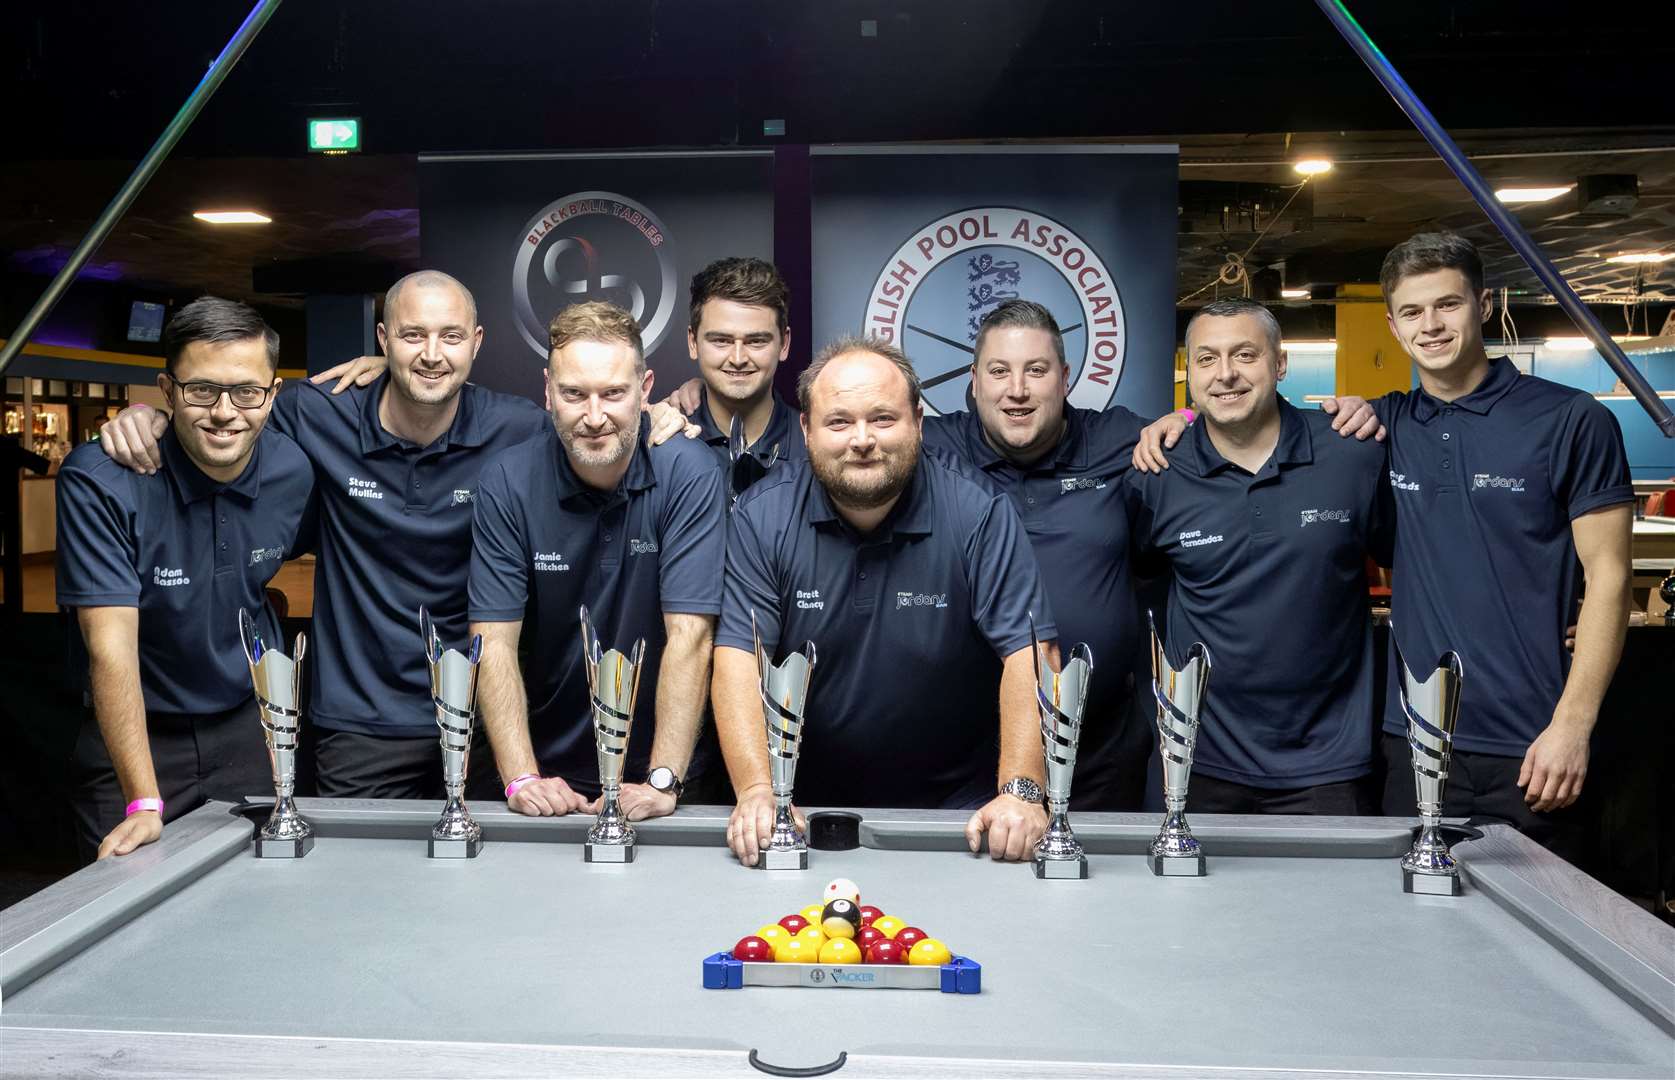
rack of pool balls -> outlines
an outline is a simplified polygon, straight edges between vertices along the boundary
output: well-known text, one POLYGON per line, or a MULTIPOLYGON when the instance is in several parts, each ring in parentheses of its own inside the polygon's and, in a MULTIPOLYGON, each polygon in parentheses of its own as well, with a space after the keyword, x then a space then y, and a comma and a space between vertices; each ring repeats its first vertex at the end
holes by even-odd
POLYGON ((703 960, 705 988, 737 988, 750 985, 920 989, 969 994, 980 992, 981 966, 968 958, 953 955, 948 946, 902 919, 860 902, 859 888, 849 879, 836 879, 827 885, 822 901, 761 927, 738 941, 731 951, 715 953, 703 960))

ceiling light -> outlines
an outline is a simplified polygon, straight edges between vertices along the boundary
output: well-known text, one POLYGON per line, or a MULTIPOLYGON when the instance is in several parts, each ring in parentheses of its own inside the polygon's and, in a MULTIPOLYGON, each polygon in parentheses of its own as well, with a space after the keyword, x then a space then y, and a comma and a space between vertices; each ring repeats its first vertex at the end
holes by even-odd
POLYGON ((1502 203, 1515 204, 1545 202, 1573 190, 1574 184, 1561 186, 1539 187, 1508 187, 1495 190, 1495 195, 1502 203))
POLYGON ((1293 352, 1304 352, 1327 353, 1335 352, 1337 347, 1335 341, 1327 340, 1285 340, 1281 345, 1282 351, 1293 352))
POLYGON ((1605 261, 1609 263, 1628 264, 1661 263, 1675 258, 1675 252, 1635 252, 1633 253, 1624 253, 1608 257, 1605 261))
POLYGON ((273 219, 263 214, 249 210, 229 210, 225 211, 194 211, 193 218, 213 224, 269 224, 273 219))
POLYGON ((1585 337, 1552 337, 1545 340, 1546 348, 1553 351, 1577 351, 1594 348, 1592 341, 1585 337))
POLYGON ((1280 293, 1282 298, 1287 299, 1310 299, 1312 295, 1310 289, 1306 288, 1283 288, 1280 293))
POLYGON ((1321 158, 1307 158, 1295 162, 1293 167, 1296 172, 1305 176, 1312 176, 1325 173, 1333 169, 1333 163, 1329 160, 1321 158))

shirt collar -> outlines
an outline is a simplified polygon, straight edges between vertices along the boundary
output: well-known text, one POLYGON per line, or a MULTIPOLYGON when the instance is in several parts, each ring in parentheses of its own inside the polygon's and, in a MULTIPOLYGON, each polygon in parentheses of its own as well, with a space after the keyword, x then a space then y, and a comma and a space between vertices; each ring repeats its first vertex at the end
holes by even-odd
MULTIPOLYGON (((642 413, 635 446, 627 470, 618 485, 617 492, 631 492, 647 490, 655 486, 656 476, 650 461, 650 452, 645 443, 650 427, 650 420, 642 413)), ((545 436, 551 444, 551 450, 555 457, 557 494, 561 503, 584 493, 599 495, 611 494, 591 487, 582 481, 575 472, 562 441, 555 430, 549 428, 545 436)))
POLYGON ((190 504, 216 495, 233 494, 248 502, 253 502, 259 493, 260 461, 262 437, 258 433, 250 456, 242 473, 230 483, 222 483, 206 475, 185 451, 172 428, 166 431, 161 443, 167 474, 174 486, 177 496, 183 504, 190 504))
MULTIPOLYGON (((1312 439, 1308 425, 1299 411, 1283 397, 1278 397, 1278 404, 1281 421, 1281 431, 1273 453, 1256 475, 1260 477, 1277 471, 1280 467, 1312 463, 1312 439)), ((1199 475, 1208 476, 1234 467, 1215 447, 1209 435, 1207 422, 1193 423, 1189 429, 1190 441, 1187 451, 1187 459, 1192 462, 1199 475)))
POLYGON ((974 410, 969 410, 965 422, 965 439, 971 460, 981 469, 986 471, 998 467, 1011 467, 1022 473, 1049 471, 1059 467, 1078 467, 1086 465, 1085 423, 1079 411, 1066 403, 1064 415, 1066 426, 1056 446, 1041 458, 1027 466, 1019 465, 997 451, 988 440, 979 414, 974 410))
MULTIPOLYGON (((789 450, 789 426, 797 422, 792 410, 779 399, 770 388, 769 393, 774 407, 769 420, 760 437, 747 450, 765 465, 775 457, 775 447, 778 447, 778 457, 784 458, 789 450)), ((728 450, 730 441, 728 433, 720 430, 709 408, 707 386, 700 388, 700 405, 692 418, 701 429, 699 438, 710 446, 728 450)))
POLYGON ((1492 407, 1517 383, 1520 373, 1514 364, 1505 357, 1490 358, 1490 367, 1483 381, 1471 392, 1451 402, 1443 402, 1421 389, 1415 391, 1413 409, 1415 420, 1427 422, 1445 407, 1456 406, 1480 415, 1488 415, 1492 407))
POLYGON ((489 436, 476 386, 468 383, 461 386, 455 415, 448 429, 442 437, 428 447, 417 447, 385 429, 379 415, 380 403, 389 383, 389 374, 388 370, 364 392, 360 422, 360 444, 363 455, 391 448, 428 449, 443 451, 455 446, 476 447, 483 445, 489 436))
MULTIPOLYGON (((889 539, 896 535, 929 535, 933 532, 934 504, 928 489, 930 484, 926 477, 927 471, 933 467, 922 449, 920 457, 906 489, 883 521, 869 536, 876 538, 889 539)), ((853 532, 831 502, 811 463, 809 467, 810 489, 808 515, 811 522, 817 524, 835 523, 853 532)))

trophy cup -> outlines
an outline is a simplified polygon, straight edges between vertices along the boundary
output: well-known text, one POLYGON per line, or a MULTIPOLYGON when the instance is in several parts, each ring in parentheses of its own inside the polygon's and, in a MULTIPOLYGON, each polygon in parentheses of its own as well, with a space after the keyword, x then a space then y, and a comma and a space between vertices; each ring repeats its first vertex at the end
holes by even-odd
POLYGON ((1152 687, 1157 706, 1157 722, 1162 763, 1166 813, 1160 832, 1150 845, 1152 872, 1159 876, 1202 876, 1207 872, 1200 843, 1192 835, 1184 814, 1200 712, 1212 664, 1210 654, 1203 642, 1194 642, 1181 669, 1171 668, 1151 614, 1148 610, 1153 672, 1152 687))
POLYGON ((305 635, 298 633, 292 657, 266 647, 249 612, 239 609, 240 635, 251 673, 253 688, 268 751, 277 799, 268 821, 257 830, 254 855, 259 858, 302 858, 314 846, 313 828, 299 815, 294 802, 296 752, 299 740, 301 674, 306 645, 305 635))
POLYGON ((759 852, 757 867, 769 870, 807 870, 808 852, 806 837, 796 826, 791 810, 794 780, 799 755, 809 682, 817 659, 813 641, 804 642, 805 653, 791 653, 780 665, 773 665, 763 647, 752 610, 751 619, 770 762, 772 790, 776 803, 774 825, 768 845, 759 852))
POLYGON ((1463 668, 1458 654, 1450 650, 1439 659, 1437 668, 1421 683, 1409 670, 1397 646, 1395 652, 1400 675, 1400 693, 1412 758, 1421 828, 1410 851, 1401 860, 1404 892, 1426 895, 1458 896, 1462 892, 1458 868, 1440 831, 1442 809, 1459 706, 1463 668))
POLYGON ((472 819, 463 799, 475 713, 477 666, 481 657, 481 636, 473 636, 468 656, 454 649, 445 650, 426 608, 420 607, 420 628, 429 669, 436 722, 439 728, 446 800, 443 812, 431 831, 428 854, 432 858, 476 858, 482 847, 482 827, 472 819))
POLYGON ((742 416, 735 414, 730 425, 728 441, 730 465, 730 505, 751 486, 766 475, 780 457, 780 444, 774 444, 766 461, 759 460, 748 448, 742 416))
POLYGON ((635 860, 636 830, 625 820, 620 809, 619 798, 645 644, 644 639, 638 639, 627 657, 614 648, 602 653, 585 605, 580 611, 584 663, 590 687, 593 724, 601 786, 601 805, 594 825, 589 830, 584 847, 585 862, 628 863, 635 860))
POLYGON ((1085 879, 1088 875, 1087 859, 1068 822, 1068 806, 1084 710, 1093 663, 1089 647, 1084 643, 1076 645, 1069 660, 1057 674, 1043 663, 1032 612, 1030 622, 1047 785, 1048 829, 1035 846, 1033 862, 1037 879, 1085 879))

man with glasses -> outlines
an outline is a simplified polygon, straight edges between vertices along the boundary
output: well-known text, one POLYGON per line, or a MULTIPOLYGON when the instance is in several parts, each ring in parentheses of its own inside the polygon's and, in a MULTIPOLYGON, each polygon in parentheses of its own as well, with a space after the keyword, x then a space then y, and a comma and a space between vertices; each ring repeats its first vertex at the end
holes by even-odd
POLYGON ((161 467, 148 475, 131 472, 88 443, 71 452, 57 477, 58 603, 75 611, 80 633, 71 648, 86 666, 88 710, 77 742, 74 811, 84 856, 122 855, 159 838, 165 823, 214 798, 235 800, 270 785, 269 767, 239 636, 238 610, 253 613, 267 641, 279 641, 279 627, 264 590, 283 562, 310 543, 313 473, 298 446, 278 432, 264 432, 275 389, 279 338, 256 311, 243 304, 206 296, 183 307, 163 332, 167 368, 157 381, 173 407, 172 423, 159 441, 161 467))

